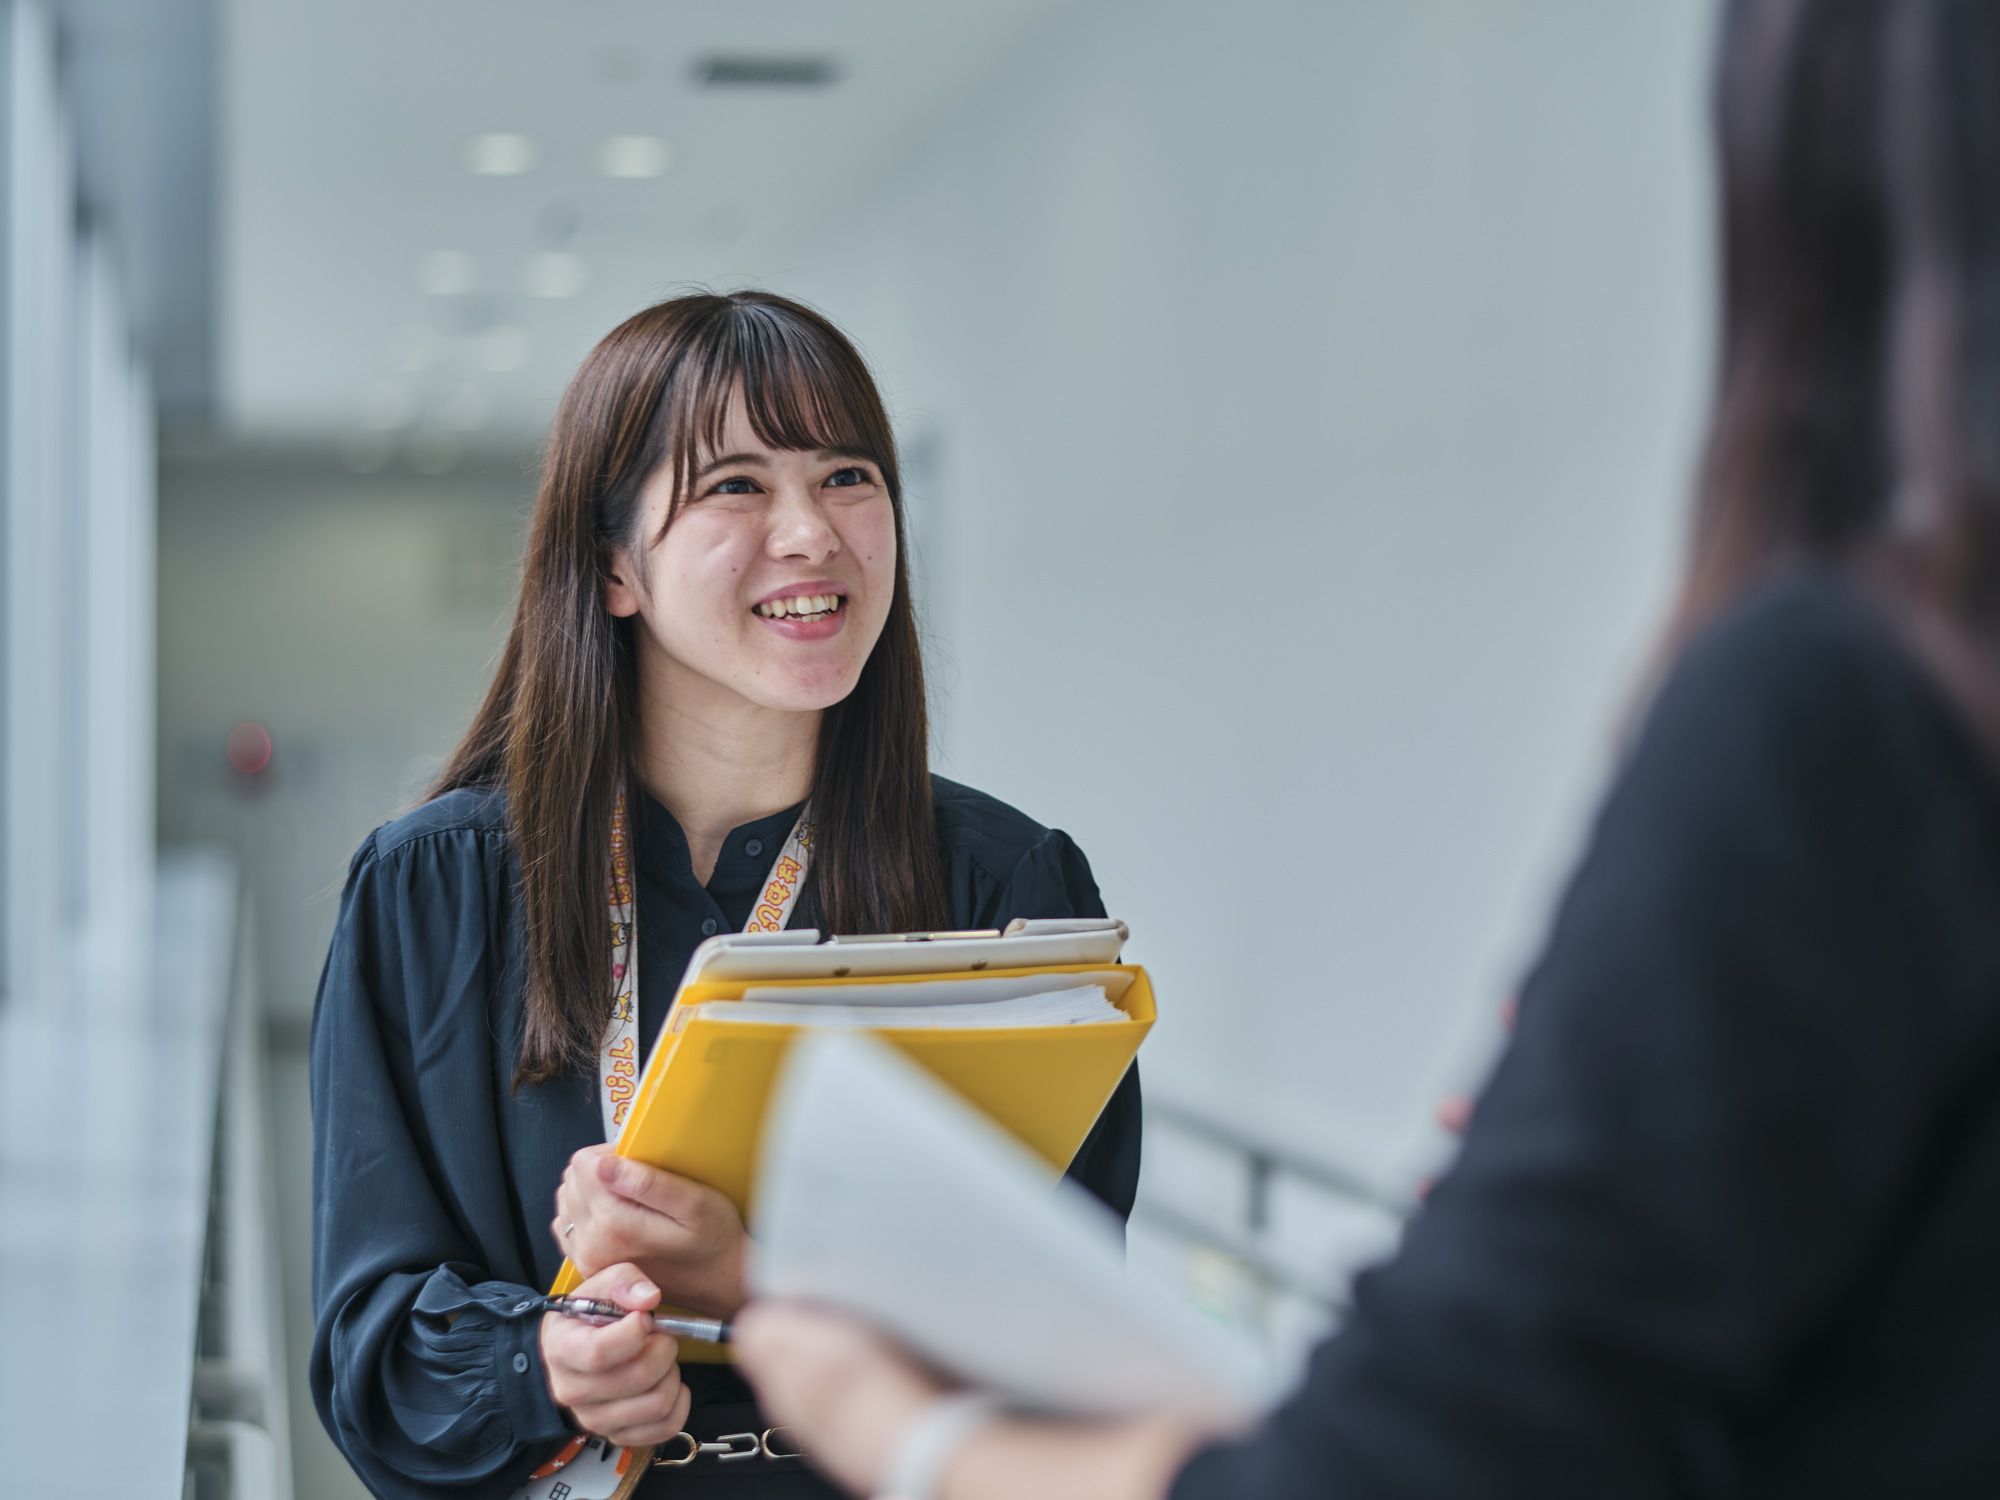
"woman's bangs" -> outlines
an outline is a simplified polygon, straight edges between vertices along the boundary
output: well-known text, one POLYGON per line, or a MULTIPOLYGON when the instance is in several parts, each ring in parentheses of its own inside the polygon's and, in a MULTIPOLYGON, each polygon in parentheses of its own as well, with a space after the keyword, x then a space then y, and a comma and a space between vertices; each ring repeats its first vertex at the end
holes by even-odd
POLYGON ((758 440, 775 449, 806 452, 827 450, 871 459, 883 468, 893 497, 898 491, 893 449, 886 416, 864 370, 819 345, 808 328, 797 328, 739 306, 699 362, 687 389, 678 451, 684 478, 690 480, 702 461, 724 451, 733 395, 740 387, 746 416, 758 440))

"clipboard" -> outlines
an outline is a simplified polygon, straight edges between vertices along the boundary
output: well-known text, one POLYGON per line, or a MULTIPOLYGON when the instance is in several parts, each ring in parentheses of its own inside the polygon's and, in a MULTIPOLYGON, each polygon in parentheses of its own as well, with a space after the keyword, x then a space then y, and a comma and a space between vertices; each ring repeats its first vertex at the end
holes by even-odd
MULTIPOLYGON (((941 981, 1075 975, 1079 984, 1100 983, 1125 1021, 1082 1025, 922 1028, 894 1026, 894 1006, 884 1006, 884 1025, 868 1032, 904 1054, 1016 1139, 1058 1176, 1066 1169, 1128 1069, 1156 1017, 1153 992, 1144 968, 1118 962, 1130 930, 1113 919, 1061 919, 1021 924, 1004 936, 996 932, 905 934, 820 941, 817 931, 719 935, 695 951, 641 1076, 633 1108, 615 1144, 616 1152, 706 1184, 726 1194, 749 1223, 755 1206, 757 1166, 769 1100, 790 1047, 806 1026, 729 1022, 710 1008, 742 1000, 746 991, 837 1001, 840 989, 941 981)), ((728 1347, 684 1339, 680 1358, 691 1363, 730 1362, 728 1347)), ((566 1259, 551 1294, 568 1294, 584 1279, 566 1259)))

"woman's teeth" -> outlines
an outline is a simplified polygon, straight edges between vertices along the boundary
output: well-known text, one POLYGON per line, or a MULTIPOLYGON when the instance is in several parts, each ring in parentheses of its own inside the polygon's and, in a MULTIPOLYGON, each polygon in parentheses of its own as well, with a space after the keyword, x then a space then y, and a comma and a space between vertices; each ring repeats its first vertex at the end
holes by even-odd
POLYGON ((844 595, 806 595, 778 599, 754 606, 754 612, 766 618, 809 618, 834 612, 844 604, 844 595))

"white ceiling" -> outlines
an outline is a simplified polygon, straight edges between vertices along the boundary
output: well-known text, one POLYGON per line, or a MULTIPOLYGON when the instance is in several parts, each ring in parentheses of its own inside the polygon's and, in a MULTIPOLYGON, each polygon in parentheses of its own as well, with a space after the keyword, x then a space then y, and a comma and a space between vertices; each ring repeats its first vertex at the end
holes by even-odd
POLYGON ((344 436, 361 453, 524 438, 540 432, 581 353, 617 320, 682 283, 738 284, 787 269, 801 240, 837 231, 867 183, 967 98, 1064 0, 228 0, 224 7, 219 376, 225 417, 238 429, 267 435, 344 436), (842 72, 830 89, 707 88, 693 78, 693 62, 711 53, 830 54, 842 72), (606 180, 592 168, 598 141, 639 132, 667 139, 676 164, 657 180, 606 180), (533 138, 541 162, 522 176, 475 176, 464 163, 472 136, 504 130, 533 138), (555 251, 577 256, 589 278, 580 295, 550 300, 524 290, 529 258, 555 251), (459 296, 420 291, 419 262, 438 250, 474 257, 479 287, 459 296))

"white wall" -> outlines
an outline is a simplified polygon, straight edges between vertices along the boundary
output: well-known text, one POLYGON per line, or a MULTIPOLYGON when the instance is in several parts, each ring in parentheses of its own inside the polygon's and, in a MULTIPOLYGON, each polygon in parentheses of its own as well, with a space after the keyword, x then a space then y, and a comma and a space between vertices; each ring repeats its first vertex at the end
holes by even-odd
POLYGON ((1416 1169, 1436 1094, 1480 1064, 1603 771, 1625 693, 1671 579, 1706 370, 1708 288, 1702 110, 1709 5, 1696 0, 1608 6, 1601 0, 1091 0, 1068 11, 1013 67, 802 249, 784 287, 814 299, 860 336, 904 422, 933 452, 920 500, 943 720, 942 769, 1075 834, 1157 980, 1164 1018, 1144 1058, 1149 1088, 1392 1177, 1416 1169))
POLYGON ((9 995, 55 990, 71 851, 63 821, 70 697, 65 683, 65 584, 69 581, 67 520, 72 334, 70 325, 74 188, 70 134, 58 91, 55 33, 45 10, 32 2, 0 7, 0 38, 5 44, 5 352, 4 453, 0 460, 4 497, 4 718, 0 718, 0 754, 4 754, 4 985, 9 995))
POLYGON ((79 856, 70 871, 72 917, 94 974, 108 986, 130 980, 152 918, 155 828, 155 657, 157 526, 153 401, 150 380, 130 341, 126 308, 110 251, 100 239, 82 245, 76 282, 74 511, 68 685, 74 700, 71 784, 76 803, 65 815, 79 856))
POLYGON ((154 504, 151 450, 154 417, 146 370, 134 351, 113 250, 99 234, 80 231, 72 133, 55 26, 35 0, 0 0, 0 335, 0 816, 0 997, 39 996, 73 1014, 83 995, 96 1010, 137 1000, 153 873, 152 734, 154 504))
POLYGON ((268 1013, 289 1036, 303 1037, 349 860, 367 833, 410 801, 455 744, 487 686, 511 601, 522 519, 533 493, 529 460, 513 455, 462 466, 449 475, 350 474, 325 454, 171 450, 162 466, 160 574, 160 826, 163 842, 220 845, 236 857, 255 902, 260 980, 268 1013), (274 743, 269 770, 253 783, 231 774, 225 747, 232 727, 247 720, 264 726, 274 743))

